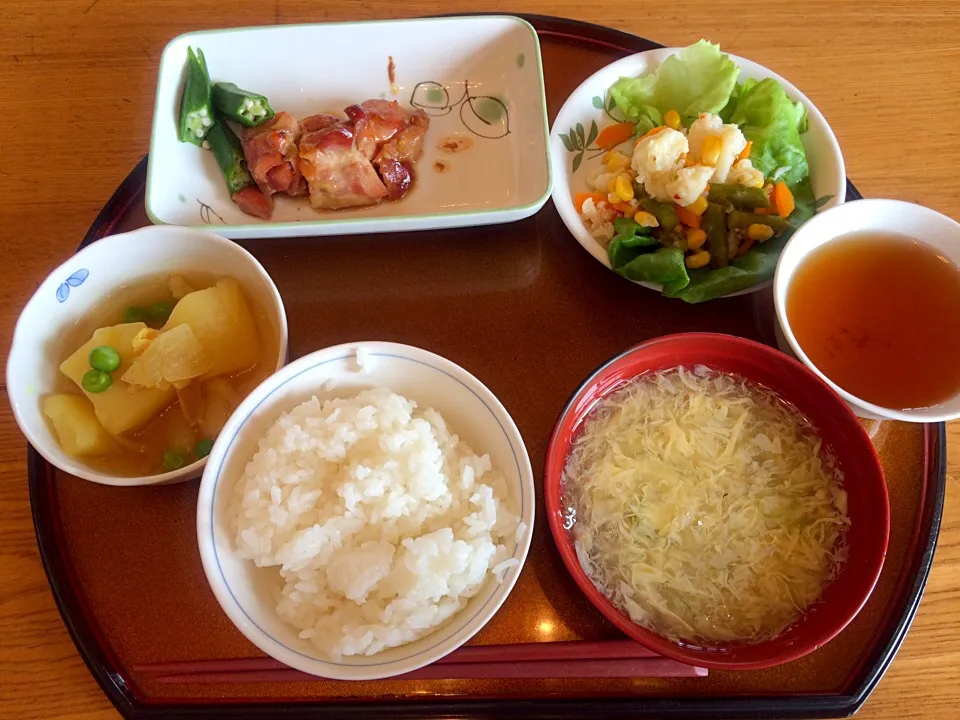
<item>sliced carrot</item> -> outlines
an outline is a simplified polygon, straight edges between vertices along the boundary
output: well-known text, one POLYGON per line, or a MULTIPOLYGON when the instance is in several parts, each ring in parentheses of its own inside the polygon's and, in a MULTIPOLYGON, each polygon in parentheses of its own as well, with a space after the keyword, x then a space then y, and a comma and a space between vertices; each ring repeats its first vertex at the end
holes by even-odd
POLYGON ((786 218, 795 210, 795 200, 792 193, 789 188, 784 182, 781 181, 776 183, 773 194, 773 203, 777 211, 781 218, 786 218))
POLYGON ((612 208, 625 215, 631 215, 637 211, 629 205, 625 203, 616 203, 612 205, 612 208))
POLYGON ((736 160, 737 161, 743 160, 749 158, 752 147, 752 141, 748 141, 744 149, 738 156, 736 160))
POLYGON ((639 138, 636 141, 635 145, 644 139, 651 137, 655 135, 666 128, 665 126, 656 126, 639 138))
POLYGON ((598 135, 596 139, 596 145, 600 148, 607 150, 612 149, 631 138, 636 130, 636 126, 628 121, 605 127, 598 135))
POLYGON ((735 257, 740 257, 746 254, 756 242, 755 240, 747 236, 740 245, 736 253, 735 257))
POLYGON ((678 218, 683 225, 694 228, 701 228, 701 216, 682 206, 675 204, 676 213, 678 218))
POLYGON ((574 203, 577 209, 578 213, 582 213, 582 209, 584 202, 588 199, 593 199, 595 205, 601 201, 606 200, 607 196, 605 194, 598 192, 581 192, 574 195, 574 203))

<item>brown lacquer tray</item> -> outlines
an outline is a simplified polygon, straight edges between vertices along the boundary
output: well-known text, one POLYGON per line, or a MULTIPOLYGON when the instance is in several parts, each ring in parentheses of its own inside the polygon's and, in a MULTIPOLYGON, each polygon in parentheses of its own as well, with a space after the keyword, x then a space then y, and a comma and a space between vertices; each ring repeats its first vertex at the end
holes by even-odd
MULTIPOLYGON (((568 575, 554 547, 540 500, 531 554, 511 596, 493 620, 456 657, 404 678, 353 683, 325 680, 290 671, 265 657, 229 623, 206 584, 196 544, 195 510, 198 482, 161 487, 119 488, 97 485, 57 472, 30 449, 30 489, 37 536, 48 577, 65 622, 89 668, 116 707, 127 717, 327 717, 334 718, 690 716, 699 717, 832 717, 849 715, 861 706, 893 658, 914 616, 932 561, 945 493, 944 427, 885 423, 871 426, 890 489, 892 523, 888 557, 875 592, 859 616, 835 640, 801 660, 771 670, 709 673, 639 653, 589 604, 568 575), (550 664, 507 663, 504 645, 515 660, 542 652, 549 641, 550 664)), ((667 333, 706 330, 735 334, 775 345, 771 291, 691 306, 628 283, 595 261, 569 234, 550 203, 539 214, 518 223, 484 228, 362 237, 245 241, 276 282, 288 310, 291 358, 329 345, 366 339, 405 342, 441 354, 468 369, 496 393, 517 422, 539 476, 552 426, 574 388, 601 363, 635 343, 667 333)), ((539 31, 551 119, 578 83, 612 60, 657 46, 648 40, 606 28, 547 17, 527 17, 539 31)), ((83 243, 148 224, 144 208, 145 158, 122 184, 96 220, 83 243)), ((851 185, 847 198, 860 197, 851 185)))

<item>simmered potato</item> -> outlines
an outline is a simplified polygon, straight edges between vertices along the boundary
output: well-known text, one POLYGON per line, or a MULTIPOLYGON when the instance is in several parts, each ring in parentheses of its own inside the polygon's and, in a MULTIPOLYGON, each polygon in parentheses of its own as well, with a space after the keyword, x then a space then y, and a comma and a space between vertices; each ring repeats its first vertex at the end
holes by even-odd
POLYGON ((225 379, 214 379, 202 384, 202 392, 203 410, 201 420, 201 428, 207 437, 214 438, 219 434, 229 417, 238 406, 241 399, 231 385, 225 379))
POLYGON ((244 297, 240 284, 233 278, 228 277, 222 279, 213 287, 191 293, 183 297, 174 308, 164 328, 169 329, 182 324, 188 324, 199 341, 211 363, 210 369, 202 376, 201 380, 242 371, 255 365, 260 355, 260 341, 255 320, 244 297))
POLYGON ((76 456, 107 455, 120 449, 114 440, 97 419, 92 405, 87 399, 78 395, 58 394, 44 397, 42 403, 42 411, 51 421, 59 438, 62 449, 69 455, 76 456))
POLYGON ((147 388, 132 388, 120 379, 134 360, 133 339, 146 326, 143 322, 121 324, 96 330, 90 340, 76 351, 61 364, 60 370, 82 390, 82 377, 90 368, 88 356, 93 347, 105 345, 115 348, 122 359, 119 368, 112 374, 113 384, 106 391, 99 393, 84 393, 92 404, 96 417, 109 434, 117 435, 139 428, 157 415, 175 399, 175 391, 171 386, 165 389, 147 388))

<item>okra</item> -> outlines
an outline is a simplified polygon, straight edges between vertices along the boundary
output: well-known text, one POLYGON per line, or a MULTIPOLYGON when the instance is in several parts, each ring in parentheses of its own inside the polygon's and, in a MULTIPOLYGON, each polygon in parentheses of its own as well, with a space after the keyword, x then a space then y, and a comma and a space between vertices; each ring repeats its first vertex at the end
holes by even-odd
POLYGON ((231 195, 254 183, 248 170, 240 141, 232 131, 221 122, 217 122, 209 130, 207 137, 212 151, 224 175, 228 189, 231 195))
POLYGON ((754 224, 759 224, 768 226, 772 228, 775 234, 781 232, 787 228, 789 224, 786 220, 776 215, 761 214, 739 211, 735 210, 729 214, 728 221, 728 225, 730 229, 745 229, 754 224))
POLYGON ((219 82, 213 85, 212 94, 214 107, 221 116, 247 127, 254 127, 275 116, 275 114, 266 97, 240 88, 235 83, 219 82))
POLYGON ((753 210, 757 208, 770 208, 770 200, 767 194, 763 189, 734 184, 723 184, 711 183, 708 197, 710 201, 723 205, 730 205, 739 210, 753 210))
POLYGON ((188 54, 185 85, 181 102, 178 135, 181 142, 187 142, 201 146, 215 120, 211 100, 211 89, 209 75, 204 56, 201 50, 188 47, 188 54))

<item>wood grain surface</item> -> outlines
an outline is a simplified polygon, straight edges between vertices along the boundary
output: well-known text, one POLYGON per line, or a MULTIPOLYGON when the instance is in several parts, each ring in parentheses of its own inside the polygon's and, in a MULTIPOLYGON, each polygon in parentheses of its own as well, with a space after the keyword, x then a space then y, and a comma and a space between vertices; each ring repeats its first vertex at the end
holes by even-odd
MULTIPOLYGON (((692 0, 679 4, 641 0, 592 6, 569 0, 528 0, 508 6, 493 2, 376 1, 237 0, 227 3, 200 3, 181 0, 3 0, 0 25, 0 340, 4 365, 17 313, 48 271, 72 253, 101 206, 147 149, 159 55, 170 38, 192 29, 407 16, 472 11, 532 12, 578 18, 634 32, 669 45, 683 45, 704 36, 787 77, 815 102, 834 128, 845 154, 847 171, 864 195, 915 200, 960 220, 960 126, 952 117, 960 107, 960 3, 937 0, 781 3, 692 0)), ((56 609, 36 550, 26 482, 25 443, 13 419, 4 392, 0 407, 0 718, 113 718, 118 716, 81 662, 56 609)), ((960 709, 960 422, 949 427, 947 500, 932 574, 914 625, 892 667, 860 714, 864 718, 956 718, 960 709)))

